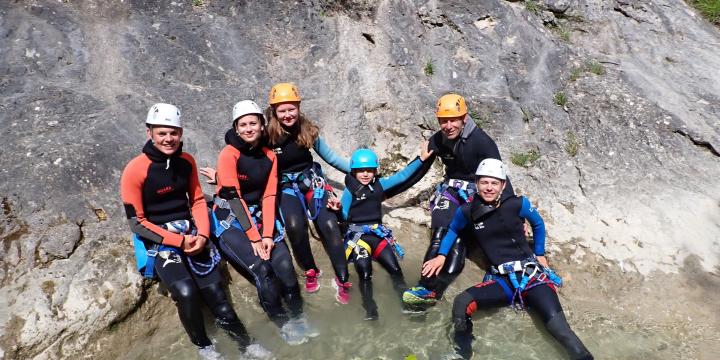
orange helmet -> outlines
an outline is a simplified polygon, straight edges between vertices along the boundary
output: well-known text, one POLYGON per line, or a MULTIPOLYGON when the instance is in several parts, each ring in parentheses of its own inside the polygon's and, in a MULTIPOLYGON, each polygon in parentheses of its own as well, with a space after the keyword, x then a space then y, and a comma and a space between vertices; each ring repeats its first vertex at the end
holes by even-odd
POLYGON ((299 92, 297 88, 294 84, 290 83, 278 83, 271 88, 269 96, 269 104, 272 105, 285 102, 300 102, 301 98, 299 92))
POLYGON ((467 112, 467 107, 464 99, 462 96, 455 94, 446 94, 439 99, 437 104, 436 115, 439 118, 455 117, 464 116, 467 112))

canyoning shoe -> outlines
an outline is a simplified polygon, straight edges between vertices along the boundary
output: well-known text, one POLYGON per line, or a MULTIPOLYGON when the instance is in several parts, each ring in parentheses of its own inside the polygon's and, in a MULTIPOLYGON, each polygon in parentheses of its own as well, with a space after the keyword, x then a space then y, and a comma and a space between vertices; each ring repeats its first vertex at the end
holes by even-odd
POLYGON ((224 359, 222 355, 218 352, 217 351, 214 345, 211 345, 207 346, 198 348, 198 355, 201 360, 222 360, 224 359))
POLYGON ((348 304, 350 299, 349 290, 351 286, 350 282, 341 283, 336 276, 333 282, 333 286, 335 287, 336 291, 336 299, 339 303, 344 304, 348 304))
POLYGON ((310 324, 305 316, 301 316, 291 320, 288 322, 291 323, 297 333, 301 334, 309 338, 313 338, 319 336, 320 334, 319 330, 310 324))
POLYGON ((378 320, 379 316, 378 312, 376 308, 371 309, 367 310, 366 309, 366 314, 363 320, 368 321, 373 321, 378 320))
POLYGON ((427 290, 427 289, 421 286, 417 286, 419 287, 414 287, 405 291, 402 297, 403 302, 409 305, 434 305, 437 301, 435 292, 427 290))
POLYGON ((275 358, 271 352, 260 344, 255 343, 248 346, 243 353, 241 359, 254 360, 270 360, 275 358))
POLYGON ((283 340, 289 345, 299 345, 305 343, 309 340, 307 336, 298 331, 297 327, 293 323, 289 321, 279 329, 280 335, 283 340))
POLYGON ((318 291, 319 287, 318 277, 322 274, 319 270, 311 269, 305 272, 306 281, 305 284, 305 288, 308 293, 313 293, 318 291))

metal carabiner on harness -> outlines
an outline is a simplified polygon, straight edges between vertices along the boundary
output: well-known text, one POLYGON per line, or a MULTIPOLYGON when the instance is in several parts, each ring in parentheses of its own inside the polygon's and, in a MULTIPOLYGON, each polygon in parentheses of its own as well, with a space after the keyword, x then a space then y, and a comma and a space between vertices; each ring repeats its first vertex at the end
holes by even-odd
POLYGON ((539 267, 536 263, 532 262, 529 262, 524 265, 522 272, 522 278, 518 288, 519 291, 523 291, 529 282, 537 273, 539 269, 539 267), (527 272, 527 268, 530 266, 534 267, 533 268, 532 272, 528 276, 527 272))

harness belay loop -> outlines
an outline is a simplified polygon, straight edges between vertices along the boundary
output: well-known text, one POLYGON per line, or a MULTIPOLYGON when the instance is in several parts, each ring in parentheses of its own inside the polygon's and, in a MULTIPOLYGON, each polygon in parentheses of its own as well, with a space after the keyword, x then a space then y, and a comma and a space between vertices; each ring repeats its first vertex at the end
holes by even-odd
MULTIPOLYGON (((362 225, 350 224, 346 233, 345 238, 348 248, 346 251, 346 256, 349 256, 350 251, 360 245, 364 247, 365 242, 360 239, 363 234, 374 235, 385 241, 390 246, 400 261, 403 259, 405 253, 401 245, 397 242, 392 234, 392 230, 381 224, 374 224, 362 225)), ((378 245, 378 249, 376 249, 376 254, 380 252, 384 246, 378 245)), ((371 250, 366 249, 370 254, 371 250)), ((362 254, 358 253, 358 257, 362 254)), ((378 255, 373 253, 373 256, 378 255)))
POLYGON ((522 294, 537 286, 544 285, 552 285, 556 287, 562 287, 562 278, 548 267, 545 267, 539 264, 534 257, 525 260, 508 262, 495 267, 491 267, 493 277, 497 277, 500 282, 504 280, 498 275, 507 275, 513 288, 510 304, 518 310, 521 310, 525 308, 522 294), (520 273, 520 278, 518 281, 518 273, 520 273))
POLYGON ((313 221, 317 218, 322 207, 325 194, 325 188, 327 184, 322 173, 320 165, 314 162, 312 167, 302 172, 288 173, 282 174, 281 183, 285 184, 290 182, 291 188, 283 188, 283 193, 295 196, 299 200, 304 211, 309 220, 313 221), (312 190, 312 196, 307 200, 300 187, 301 183, 308 191, 312 190), (311 203, 314 212, 314 216, 306 204, 306 200, 311 203))
MULTIPOLYGON (((182 254, 181 250, 175 247, 154 243, 148 249, 145 241, 138 234, 133 234, 133 240, 138 270, 147 278, 154 278, 154 265, 157 256, 167 253, 166 260, 173 253, 177 255, 179 262, 182 262, 182 254)), ((186 256, 189 266, 194 273, 199 276, 204 276, 210 273, 221 260, 219 252, 211 242, 205 243, 210 255, 209 263, 203 263, 193 260, 194 256, 186 256)), ((184 235, 190 233, 194 235, 196 232, 189 220, 174 220, 166 223, 162 225, 163 228, 173 233, 184 235)))
POLYGON ((474 195, 477 191, 476 186, 473 182, 455 179, 448 179, 437 185, 435 191, 431 197, 429 203, 429 210, 432 211, 438 204, 438 203, 443 197, 454 203, 455 205, 460 206, 465 203, 472 201, 474 195), (456 191, 460 199, 459 199, 450 192, 450 190, 456 191))

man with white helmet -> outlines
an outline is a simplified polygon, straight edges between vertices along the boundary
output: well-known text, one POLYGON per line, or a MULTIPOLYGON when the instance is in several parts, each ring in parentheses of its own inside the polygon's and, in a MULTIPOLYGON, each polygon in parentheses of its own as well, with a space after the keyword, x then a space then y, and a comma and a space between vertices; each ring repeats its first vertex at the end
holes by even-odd
POLYGON ((182 324, 202 359, 219 359, 220 355, 206 333, 202 307, 203 303, 208 306, 219 324, 238 345, 243 352, 259 347, 252 340, 229 302, 222 286, 218 264, 219 256, 216 250, 207 246, 210 229, 207 206, 200 186, 196 164, 192 156, 182 151, 182 128, 180 111, 175 105, 160 103, 151 106, 146 119, 147 135, 148 139, 140 155, 131 160, 125 168, 121 177, 121 196, 133 236, 138 270, 147 278, 154 278, 156 274, 169 291, 175 303, 182 324))
POLYGON ((501 197, 507 182, 507 172, 504 164, 498 159, 483 159, 476 172, 477 195, 471 201, 458 208, 442 241, 437 256, 423 263, 422 274, 426 276, 436 275, 443 268, 448 252, 460 233, 468 234, 464 241, 472 241, 481 248, 489 260, 491 267, 483 282, 467 289, 455 298, 452 311, 455 347, 458 355, 468 359, 472 357, 472 315, 478 308, 498 307, 510 304, 522 309, 526 304, 541 317, 546 328, 568 352, 572 359, 592 359, 592 356, 568 325, 556 292, 562 281, 545 263, 538 261, 538 256, 544 256, 545 226, 539 213, 524 196, 501 197), (534 244, 531 248, 526 238, 524 228, 525 219, 530 222, 533 232, 534 244))
MULTIPOLYGON (((482 129, 478 128, 469 116, 465 100, 461 95, 451 93, 441 97, 437 104, 436 115, 441 129, 429 139, 428 149, 434 151, 433 155, 441 158, 445 172, 443 182, 438 185, 434 194, 430 201, 432 235, 424 259, 426 261, 436 256, 441 241, 457 208, 471 199, 475 193, 474 173, 480 161, 486 158, 501 159, 497 145, 482 129)), ((467 250, 464 244, 458 241, 451 247, 445 266, 437 276, 424 276, 419 280, 419 285, 405 292, 402 299, 410 305, 419 306, 431 305, 441 298, 445 290, 463 269, 467 250)), ((412 184, 425 174, 435 158, 432 158, 424 164, 424 169, 407 183, 412 184)), ((509 180, 502 197, 508 197, 514 194, 509 180)))

